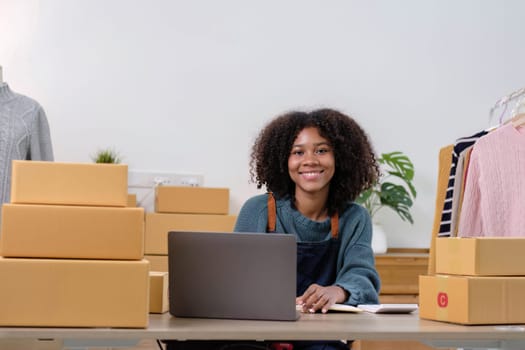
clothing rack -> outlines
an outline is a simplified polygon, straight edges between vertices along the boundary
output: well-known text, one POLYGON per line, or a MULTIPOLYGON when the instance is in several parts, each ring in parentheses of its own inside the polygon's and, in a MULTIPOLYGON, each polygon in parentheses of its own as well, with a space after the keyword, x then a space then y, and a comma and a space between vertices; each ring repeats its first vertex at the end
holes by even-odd
POLYGON ((520 107, 520 105, 524 103, 523 95, 525 95, 525 86, 499 99, 490 110, 490 120, 492 120, 495 111, 500 107, 504 107, 504 109, 500 116, 498 121, 501 124, 504 115, 507 109, 508 103, 518 98, 518 97, 522 97, 515 106, 512 111, 511 115, 514 115, 520 107))

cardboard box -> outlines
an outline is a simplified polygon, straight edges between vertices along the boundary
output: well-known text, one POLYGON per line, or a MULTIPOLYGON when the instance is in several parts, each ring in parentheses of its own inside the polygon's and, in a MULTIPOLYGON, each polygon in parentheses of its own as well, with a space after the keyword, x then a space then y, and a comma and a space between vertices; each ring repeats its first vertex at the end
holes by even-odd
POLYGON ((441 274, 472 275, 496 276, 509 275, 525 275, 525 237, 493 237, 459 238, 440 238, 436 239, 436 273, 441 274))
POLYGON ((2 232, 0 238, 0 252, 3 257, 23 257, 62 258, 139 260, 143 258, 144 252, 144 208, 93 207, 75 206, 40 205, 4 204, 2 208, 2 232))
POLYGON ((162 272, 150 271, 150 296, 149 313, 164 313, 169 310, 168 293, 168 272, 162 272))
POLYGON ((167 255, 168 251, 167 246, 167 236, 169 231, 177 230, 188 231, 205 231, 228 232, 232 232, 234 228, 236 220, 236 216, 230 215, 198 214, 173 214, 151 213, 146 213, 145 228, 145 254, 167 255))
POLYGON ((127 207, 137 207, 137 198, 136 194, 128 194, 127 201, 127 207))
POLYGON ((150 269, 151 271, 162 272, 168 272, 168 256, 166 255, 146 255, 145 254, 144 259, 150 262, 150 269))
POLYGON ((514 324, 525 323, 525 305, 523 297, 525 293, 525 277, 486 277, 439 275, 432 276, 420 276, 419 284, 419 314, 421 318, 463 324, 514 324))
POLYGON ((12 174, 11 203, 22 204, 53 204, 76 205, 113 206, 123 207, 127 205, 128 185, 127 186, 128 172, 128 165, 116 164, 72 163, 65 163, 38 161, 21 161, 15 160, 12 164, 12 174))
POLYGON ((199 214, 229 214, 229 189, 225 188, 214 188, 179 186, 156 186, 155 212, 162 213, 176 213, 199 214))
POLYGON ((62 259, 18 259, 0 258, 0 280, 10 282, 0 284, 0 326, 73 327, 120 327, 143 328, 148 326, 149 298, 149 264, 146 260, 134 261, 86 260, 62 259))

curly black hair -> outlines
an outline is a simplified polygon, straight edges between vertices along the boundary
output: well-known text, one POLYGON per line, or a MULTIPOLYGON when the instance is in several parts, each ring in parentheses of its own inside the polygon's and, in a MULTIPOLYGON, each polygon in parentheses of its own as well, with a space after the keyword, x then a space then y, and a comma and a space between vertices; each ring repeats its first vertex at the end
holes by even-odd
POLYGON ((287 197, 295 199, 295 184, 290 177, 288 171, 288 159, 294 142, 297 136, 304 128, 311 127, 317 128, 321 136, 329 141, 333 149, 335 161, 335 172, 330 184, 330 188, 327 203, 327 210, 330 215, 343 210, 348 201, 353 201, 363 191, 374 185, 380 176, 380 170, 371 144, 366 133, 352 118, 336 110, 330 109, 320 109, 309 112, 292 111, 279 116, 274 119, 261 130, 252 148, 250 163, 250 176, 260 190, 264 185, 268 191, 272 192, 278 197, 287 197))

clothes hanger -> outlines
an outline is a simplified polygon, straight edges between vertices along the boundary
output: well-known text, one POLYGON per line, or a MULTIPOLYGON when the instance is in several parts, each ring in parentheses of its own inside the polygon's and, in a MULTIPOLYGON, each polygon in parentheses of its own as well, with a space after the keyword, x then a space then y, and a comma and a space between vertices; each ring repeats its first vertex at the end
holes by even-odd
POLYGON ((518 116, 519 112, 518 113, 519 108, 525 107, 525 101, 523 95, 525 95, 525 87, 517 90, 499 99, 493 106, 490 110, 489 121, 493 120, 494 112, 503 106, 503 110, 500 115, 498 121, 498 125, 506 124, 511 120, 509 119, 503 123, 503 118, 507 110, 509 102, 513 101, 517 98, 522 97, 518 102, 514 108, 511 113, 512 119, 518 116))
POLYGON ((516 104, 513 110, 512 109, 511 116, 512 116, 509 120, 515 128, 516 127, 523 126, 525 123, 525 112, 520 112, 525 106, 525 97, 522 97, 516 104))

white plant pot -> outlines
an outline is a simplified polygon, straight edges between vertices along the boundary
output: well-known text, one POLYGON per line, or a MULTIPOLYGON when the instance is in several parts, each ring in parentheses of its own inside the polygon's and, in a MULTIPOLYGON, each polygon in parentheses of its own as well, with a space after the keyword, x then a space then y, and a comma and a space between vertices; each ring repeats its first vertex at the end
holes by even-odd
POLYGON ((372 241, 371 243, 374 254, 383 254, 387 252, 388 247, 386 234, 383 228, 380 224, 373 224, 372 241))

